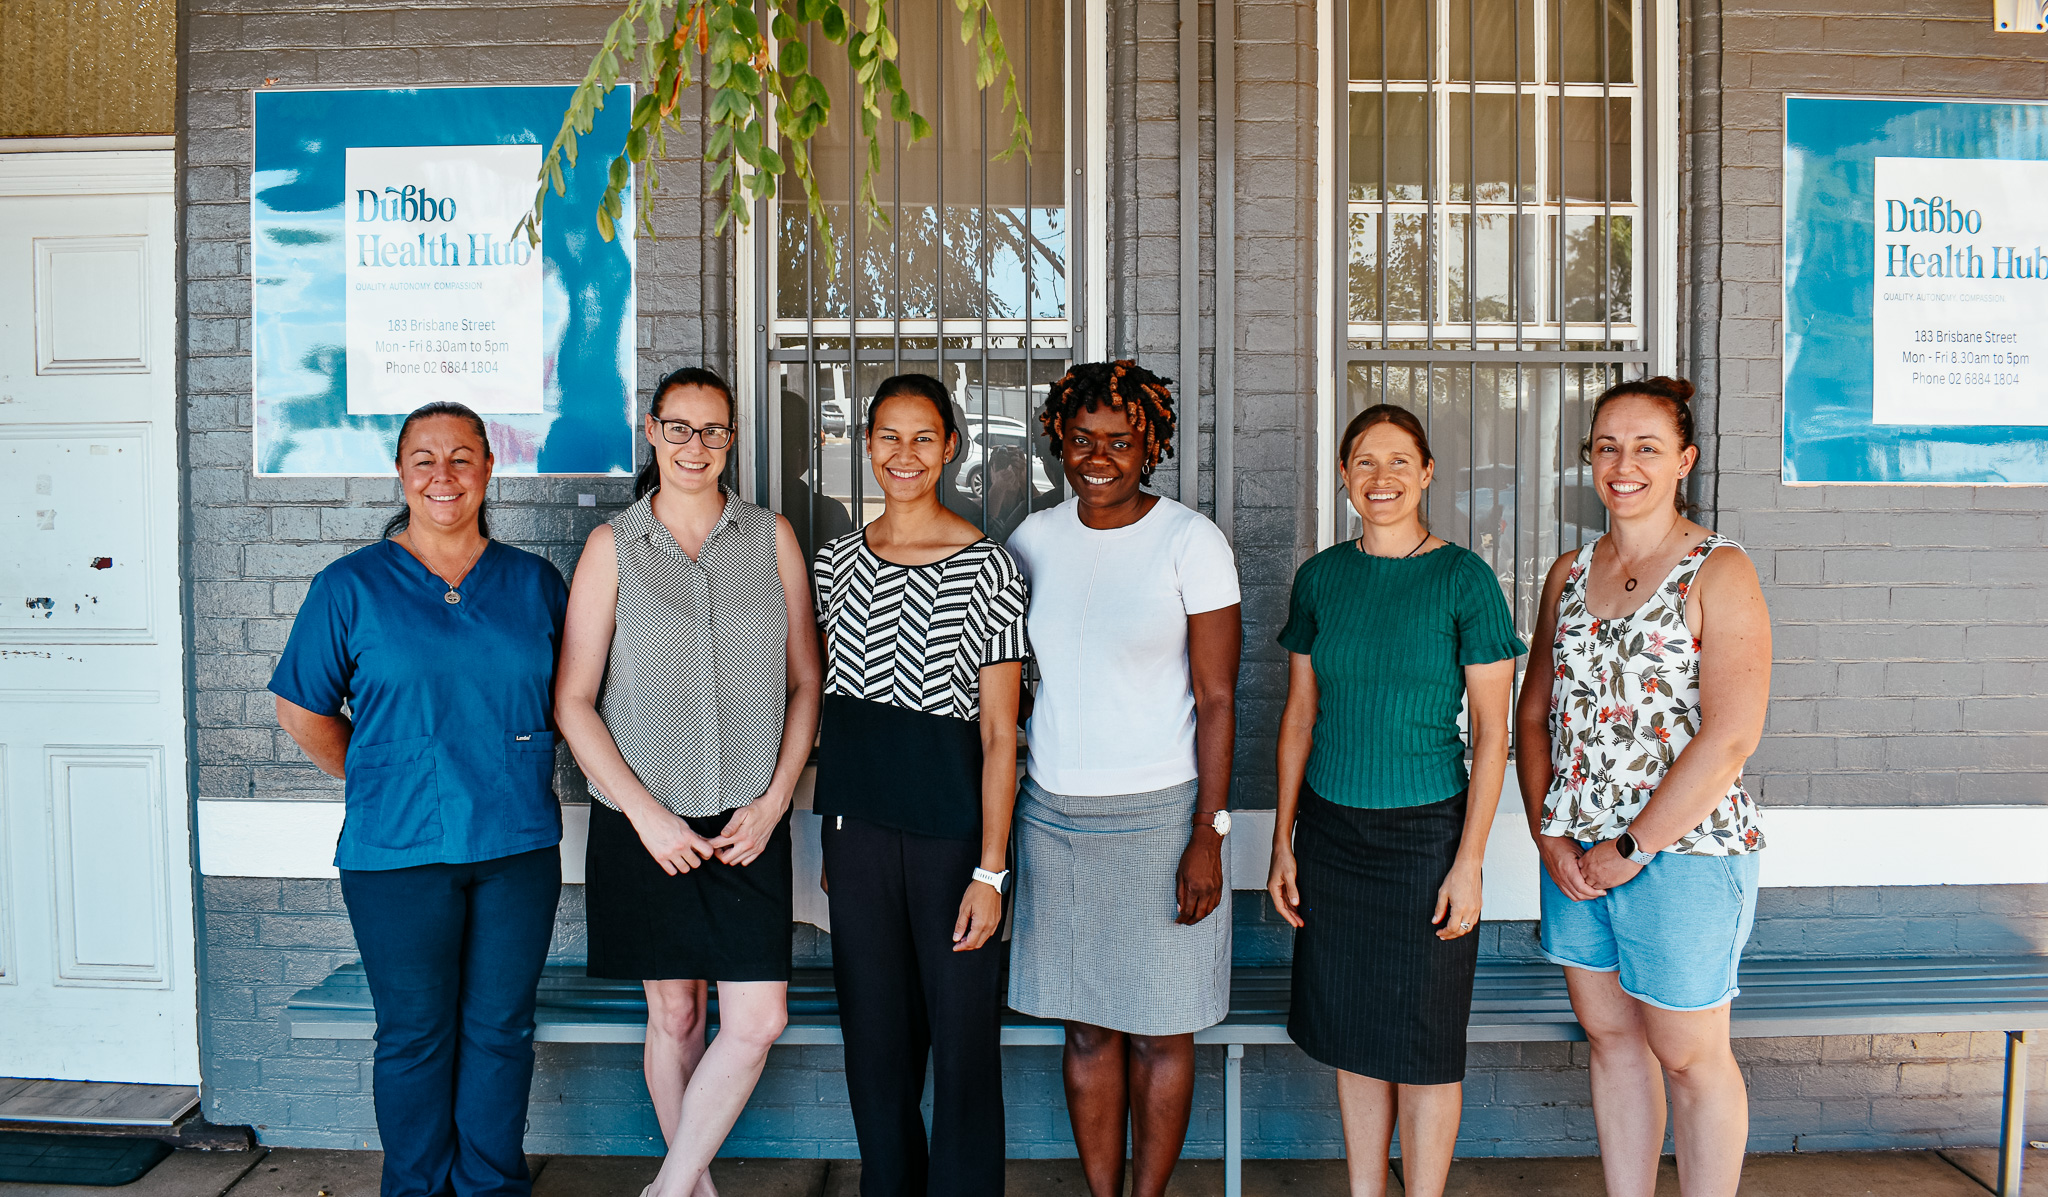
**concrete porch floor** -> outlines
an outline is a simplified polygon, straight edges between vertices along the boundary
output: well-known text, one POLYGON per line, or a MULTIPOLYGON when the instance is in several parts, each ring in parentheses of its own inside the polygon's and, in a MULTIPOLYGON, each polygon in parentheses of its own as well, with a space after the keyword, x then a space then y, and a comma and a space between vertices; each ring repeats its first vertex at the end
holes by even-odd
MULTIPOLYGON (((0 1184, 0 1197, 378 1197, 381 1155, 370 1152, 260 1148, 249 1152, 179 1151, 137 1182, 118 1188, 0 1184)), ((1981 1149, 1756 1155, 1747 1162, 1741 1192, 1747 1197, 1984 1197, 1995 1180, 1994 1152, 1981 1149)), ((1449 1197, 1598 1197, 1604 1192, 1597 1160, 1586 1158, 1458 1160, 1453 1169, 1449 1197)), ((722 1197, 858 1197, 859 1165, 851 1161, 793 1160, 718 1160, 712 1171, 722 1197)), ((535 1156, 534 1197, 635 1197, 659 1167, 654 1157, 535 1156)), ((1246 1197, 1346 1197, 1343 1161, 1319 1161, 1248 1161, 1245 1166, 1246 1197)), ((1011 1161, 1008 1174, 1007 1197, 1085 1197, 1086 1189, 1074 1160, 1011 1161)), ((1172 1197, 1221 1197, 1223 1187, 1219 1161, 1182 1161, 1168 1190, 1172 1197)), ((2030 1150, 2027 1165, 2026 1197, 2048 1197, 2048 1151, 2030 1150)), ((1678 1197, 1676 1175, 1667 1159, 1658 1197, 1678 1197)))

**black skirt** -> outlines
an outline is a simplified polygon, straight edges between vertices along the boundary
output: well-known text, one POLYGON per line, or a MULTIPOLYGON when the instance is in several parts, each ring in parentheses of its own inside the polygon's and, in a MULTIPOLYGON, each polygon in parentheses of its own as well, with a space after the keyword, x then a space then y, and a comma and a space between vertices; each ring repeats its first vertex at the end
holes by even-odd
MULTIPOLYGON (((710 860, 686 873, 669 875, 652 859, 625 815, 593 801, 586 861, 586 906, 589 976, 633 980, 789 981, 791 969, 792 935, 792 848, 789 816, 785 814, 761 855, 744 868, 710 860)), ((728 813, 685 820, 696 834, 709 839, 721 833, 732 816, 728 813)))
POLYGON ((1296 934, 1288 1035, 1312 1058, 1336 1068, 1392 1083, 1428 1085, 1462 1081, 1478 945, 1477 931, 1448 942, 1437 939, 1431 919, 1439 890, 1452 866, 1464 829, 1466 795, 1424 805, 1391 809, 1359 809, 1331 803, 1304 787, 1294 840, 1303 927, 1296 934))

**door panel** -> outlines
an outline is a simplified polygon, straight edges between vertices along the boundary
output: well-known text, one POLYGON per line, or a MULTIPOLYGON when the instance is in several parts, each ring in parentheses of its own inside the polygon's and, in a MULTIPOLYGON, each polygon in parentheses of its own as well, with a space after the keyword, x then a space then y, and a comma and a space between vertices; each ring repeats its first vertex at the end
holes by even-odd
POLYGON ((127 235, 107 237, 44 237, 35 239, 37 374, 149 373, 147 236, 127 235))
POLYGON ((48 750, 50 856, 53 863, 51 907, 57 948, 55 984, 68 986, 142 986, 159 989, 168 985, 168 911, 165 801, 156 748, 65 747, 48 750))
POLYGON ((0 603, 0 637, 70 643, 153 640, 151 582, 164 563, 155 559, 151 526, 159 517, 150 504, 149 424, 124 425, 0 425, 0 536, 14 551, 0 562, 0 596, 21 596, 21 601, 0 603))
POLYGON ((118 151, 59 154, 0 154, 0 874, 0 1075, 189 1085, 199 1080, 190 830, 183 708, 185 657, 180 631, 171 154, 118 151))

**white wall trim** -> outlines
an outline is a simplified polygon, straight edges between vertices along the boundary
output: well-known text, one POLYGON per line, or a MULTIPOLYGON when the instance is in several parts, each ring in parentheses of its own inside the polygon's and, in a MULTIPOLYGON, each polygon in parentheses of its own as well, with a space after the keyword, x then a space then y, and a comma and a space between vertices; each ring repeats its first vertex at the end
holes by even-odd
POLYGON ((1653 372, 1665 376, 1677 374, 1679 315, 1679 166, 1680 144, 1679 107, 1679 25, 1676 0, 1652 0, 1655 83, 1654 108, 1656 126, 1652 134, 1657 174, 1653 279, 1658 291, 1653 372))
MULTIPOLYGON (((2048 806, 1943 806, 1939 807, 1794 807, 1764 809, 1763 828, 1770 844, 1761 857, 1762 886, 1774 888, 2016 884, 2048 884, 2048 806)), ((199 867, 206 876, 333 878, 339 875, 331 863, 344 812, 339 801, 200 799, 198 805, 199 867)), ((1511 774, 1489 840, 1484 893, 1486 917, 1498 920, 1536 919, 1539 866, 1511 774)), ((794 900, 797 919, 829 929, 826 904, 818 886, 820 817, 810 813, 807 793, 796 803, 794 900)), ((1272 811, 1238 811, 1229 844, 1233 888, 1254 891, 1264 887, 1273 826, 1272 811)), ((585 805, 564 805, 563 872, 565 883, 583 884, 589 812, 585 805)))
POLYGON ((1316 489, 1313 503, 1316 525, 1316 545, 1319 550, 1334 544, 1337 515, 1333 501, 1334 465, 1326 447, 1335 444, 1339 355, 1335 298, 1339 275, 1334 268, 1335 235, 1341 220, 1335 169, 1338 85, 1336 56, 1328 50, 1337 44, 1337 0, 1317 0, 1317 58, 1316 190, 1312 225, 1315 410, 1312 474, 1316 489))
POLYGON ((104 136, 0 138, 0 153, 28 153, 133 150, 175 150, 176 138, 171 135, 108 135, 104 136))
POLYGON ((0 196, 166 194, 174 192, 175 154, 171 149, 125 149, 115 150, 0 153, 0 196))

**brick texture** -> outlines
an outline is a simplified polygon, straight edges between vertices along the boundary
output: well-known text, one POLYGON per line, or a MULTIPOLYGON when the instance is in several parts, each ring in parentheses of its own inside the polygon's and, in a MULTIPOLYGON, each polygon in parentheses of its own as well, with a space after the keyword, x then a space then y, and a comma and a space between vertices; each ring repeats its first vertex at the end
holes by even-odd
MULTIPOLYGON (((1309 468, 1314 424, 1313 309, 1302 281, 1314 272, 1314 241, 1306 218, 1315 200, 1315 5, 1301 0, 1239 0, 1234 4, 1236 56, 1236 258, 1234 543, 1243 583, 1245 651, 1237 698, 1239 733, 1233 799, 1240 806, 1271 807, 1273 734, 1285 696, 1285 653, 1276 645, 1294 569, 1314 548, 1309 468)), ((1200 6, 1199 347, 1180 345, 1179 5, 1175 0, 1110 0, 1109 265, 1107 282, 1113 356, 1130 357, 1174 379, 1185 418, 1200 425, 1201 509, 1215 518, 1215 171, 1215 4, 1200 6)), ((1184 463, 1169 459, 1154 478, 1158 490, 1177 497, 1184 463)))
POLYGON ((2048 91, 2048 66, 2033 38, 1997 34, 1979 10, 1922 4, 1900 10, 1838 2, 1754 3, 1700 3, 1684 32, 1689 46, 1685 194, 1693 206, 1685 228, 1687 366, 1713 401, 1706 452, 1709 508, 1718 528, 1746 545, 1759 568, 1776 627, 1774 697, 1764 742, 1749 771, 1758 796, 1767 805, 2047 804, 2048 736, 2048 561, 2039 550, 2048 526, 2048 497, 2040 488, 1784 486, 1779 483, 1783 96, 1789 91, 2029 99, 2048 91))

